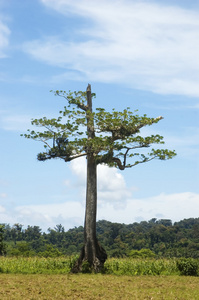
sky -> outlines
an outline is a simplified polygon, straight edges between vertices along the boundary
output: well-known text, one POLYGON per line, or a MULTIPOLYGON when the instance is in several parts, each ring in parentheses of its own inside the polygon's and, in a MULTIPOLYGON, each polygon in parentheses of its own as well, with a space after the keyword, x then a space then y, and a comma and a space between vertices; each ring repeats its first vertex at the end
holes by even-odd
POLYGON ((54 97, 50 90, 85 91, 89 82, 96 95, 93 105, 97 107, 103 107, 110 111, 113 107, 119 111, 129 106, 133 112, 137 108, 140 115, 146 114, 150 117, 165 117, 159 123, 142 129, 140 134, 159 134, 164 136, 165 147, 171 150, 176 150, 177 156, 171 160, 165 161, 156 160, 122 171, 101 165, 98 168, 98 206, 97 219, 128 224, 153 219, 169 219, 175 222, 187 218, 199 218, 199 212, 199 0, 113 0, 19 0, 0 0, 0 223, 14 224, 19 223, 25 227, 37 225, 44 231, 61 223, 66 230, 84 224, 85 204, 86 161, 82 158, 66 163, 60 160, 52 160, 45 162, 36 161, 37 154, 44 149, 41 143, 23 138, 19 135, 31 127, 31 119, 45 116, 49 118, 57 117, 59 112, 67 102, 63 98, 54 97))

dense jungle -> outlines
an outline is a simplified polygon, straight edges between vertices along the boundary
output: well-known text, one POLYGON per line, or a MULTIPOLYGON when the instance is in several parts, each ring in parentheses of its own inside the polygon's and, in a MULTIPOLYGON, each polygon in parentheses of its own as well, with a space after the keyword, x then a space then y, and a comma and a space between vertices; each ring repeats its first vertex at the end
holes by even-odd
MULTIPOLYGON (((109 258, 114 257, 154 257, 159 258, 163 257, 167 258, 178 257, 176 258, 184 257, 199 258, 199 218, 192 218, 173 223, 168 219, 159 219, 154 218, 148 221, 142 221, 139 223, 127 224, 114 223, 103 220, 97 222, 97 235, 100 243, 106 250, 109 258)), ((11 226, 10 224, 1 224, 2 232, 2 242, 4 246, 2 253, 7 256, 22 256, 29 257, 33 256, 52 257, 56 257, 66 255, 75 255, 79 253, 83 244, 83 226, 73 228, 66 231, 60 223, 53 228, 49 228, 47 232, 43 232, 39 226, 29 226, 24 229, 22 224, 15 224, 11 226)))

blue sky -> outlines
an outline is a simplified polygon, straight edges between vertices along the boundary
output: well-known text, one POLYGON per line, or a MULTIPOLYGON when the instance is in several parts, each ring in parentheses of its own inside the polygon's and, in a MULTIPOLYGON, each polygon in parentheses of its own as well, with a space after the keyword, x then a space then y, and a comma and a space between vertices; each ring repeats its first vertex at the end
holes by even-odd
POLYGON ((83 224, 85 200, 85 159, 79 159, 68 164, 58 160, 41 163, 36 160, 36 156, 43 148, 42 144, 19 137, 29 128, 31 119, 44 116, 55 117, 65 104, 64 100, 53 96, 49 91, 53 89, 76 90, 85 90, 89 82, 97 96, 93 106, 119 110, 128 107, 138 109, 140 114, 146 114, 151 117, 164 116, 163 120, 149 128, 143 129, 142 134, 157 134, 164 135, 167 149, 176 150, 178 156, 169 161, 154 161, 134 167, 123 172, 103 166, 98 167, 98 219, 104 219, 115 222, 130 223, 157 218, 168 218, 174 222, 186 218, 199 217, 199 121, 199 1, 163 1, 103 0, 99 1, 83 0, 20 0, 0 0, 0 135, 1 139, 0 156, 0 223, 20 223, 24 225, 39 225, 43 230, 61 223, 67 229, 83 224))

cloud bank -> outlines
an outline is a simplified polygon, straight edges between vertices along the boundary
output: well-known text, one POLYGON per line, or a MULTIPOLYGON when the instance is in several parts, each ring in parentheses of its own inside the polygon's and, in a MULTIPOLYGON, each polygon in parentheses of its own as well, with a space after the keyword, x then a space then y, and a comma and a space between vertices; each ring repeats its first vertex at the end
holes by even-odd
MULTIPOLYGON (((170 219, 174 222, 179 221, 185 218, 198 218, 199 204, 199 194, 186 192, 188 193, 165 194, 161 194, 154 197, 139 199, 127 199, 123 207, 119 207, 108 201, 98 206, 98 220, 104 219, 109 221, 129 224, 135 222, 146 221, 153 218, 162 219, 170 219)), ((19 206, 14 207, 13 210, 9 209, 2 205, 0 205, 0 213, 1 223, 9 223, 12 225, 15 223, 19 223, 25 226, 30 225, 34 226, 35 225, 40 226, 45 232, 49 227, 53 228, 57 224, 62 224, 67 229, 77 226, 83 226, 84 220, 85 207, 81 202, 75 201, 68 201, 70 202, 52 204, 19 206)))
POLYGON ((68 0, 41 0, 43 5, 68 17, 84 18, 85 23, 79 25, 79 30, 71 28, 73 38, 60 34, 56 37, 47 36, 43 39, 28 41, 23 45, 23 50, 36 59, 49 64, 58 66, 66 70, 59 76, 59 80, 68 79, 127 84, 131 88, 143 89, 157 93, 166 94, 178 94, 192 96, 199 96, 198 82, 199 78, 199 11, 186 10, 175 6, 160 5, 154 2, 145 2, 124 0, 120 1, 105 0, 101 2, 81 0, 72 1, 68 0))

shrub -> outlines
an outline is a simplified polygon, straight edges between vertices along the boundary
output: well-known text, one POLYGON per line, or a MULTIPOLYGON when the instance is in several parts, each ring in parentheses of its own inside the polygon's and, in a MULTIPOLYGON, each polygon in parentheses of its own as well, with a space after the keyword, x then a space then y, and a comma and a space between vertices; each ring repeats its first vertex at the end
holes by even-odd
POLYGON ((51 245, 47 244, 46 247, 45 251, 41 252, 38 253, 38 256, 42 257, 46 257, 46 258, 50 257, 52 258, 61 257, 63 254, 56 248, 51 245))
POLYGON ((82 273, 91 273, 92 272, 89 262, 85 260, 84 262, 83 260, 82 267, 82 273))
POLYGON ((181 275, 190 276, 198 276, 199 274, 198 270, 199 266, 198 261, 196 259, 190 258, 182 258, 178 260, 177 261, 177 267, 179 270, 181 275))
POLYGON ((155 253, 149 249, 142 249, 140 250, 131 250, 129 254, 129 257, 136 258, 150 258, 155 257, 155 253))

